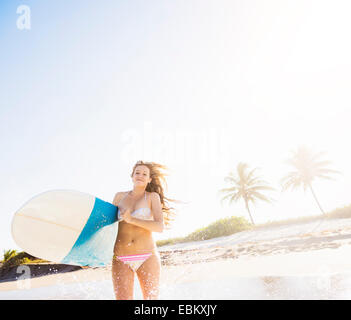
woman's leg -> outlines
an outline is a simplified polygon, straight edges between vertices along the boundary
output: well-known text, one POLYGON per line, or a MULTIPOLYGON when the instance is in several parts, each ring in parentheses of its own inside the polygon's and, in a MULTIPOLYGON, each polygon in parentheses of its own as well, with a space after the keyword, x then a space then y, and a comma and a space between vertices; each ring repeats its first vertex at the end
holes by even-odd
POLYGON ((128 265, 114 257, 112 263, 112 278, 115 295, 117 300, 133 300, 134 278, 134 273, 128 265))
POLYGON ((137 269, 137 274, 142 292, 145 300, 153 300, 158 299, 159 291, 159 281, 161 265, 160 258, 158 253, 154 253, 137 269))

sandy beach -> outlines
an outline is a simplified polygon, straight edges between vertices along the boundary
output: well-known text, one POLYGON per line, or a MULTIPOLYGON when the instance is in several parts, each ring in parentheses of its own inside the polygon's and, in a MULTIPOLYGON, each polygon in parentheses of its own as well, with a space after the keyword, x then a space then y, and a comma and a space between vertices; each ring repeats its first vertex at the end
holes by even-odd
MULTIPOLYGON (((162 264, 160 299, 351 299, 351 219, 336 219, 334 220, 320 220, 308 223, 266 228, 234 234, 230 236, 195 242, 176 244, 159 248, 162 264)), ((101 268, 86 268, 77 271, 46 275, 26 280, 0 282, 0 299, 113 299, 111 276, 111 266, 101 268)), ((135 283, 135 297, 141 300, 141 294, 136 280, 135 283)))

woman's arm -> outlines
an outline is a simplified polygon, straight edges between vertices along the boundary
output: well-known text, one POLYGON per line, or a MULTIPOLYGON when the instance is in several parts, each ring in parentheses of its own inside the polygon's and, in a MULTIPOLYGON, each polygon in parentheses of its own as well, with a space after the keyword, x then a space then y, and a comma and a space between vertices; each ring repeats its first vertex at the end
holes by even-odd
POLYGON ((129 212, 125 212, 122 214, 125 222, 144 228, 153 232, 163 232, 164 227, 163 218, 162 207, 159 195, 155 192, 151 192, 151 208, 154 219, 153 221, 151 220, 145 220, 132 217, 129 210, 128 209, 129 212))

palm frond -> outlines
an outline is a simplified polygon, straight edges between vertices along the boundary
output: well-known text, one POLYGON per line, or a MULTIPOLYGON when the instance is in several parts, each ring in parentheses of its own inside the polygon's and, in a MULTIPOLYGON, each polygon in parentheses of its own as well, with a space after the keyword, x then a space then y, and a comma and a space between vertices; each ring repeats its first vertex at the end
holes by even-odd
POLYGON ((226 193, 233 192, 238 189, 234 186, 233 187, 225 188, 220 189, 219 192, 222 193, 226 193))
POLYGON ((299 172, 292 172, 290 173, 282 179, 281 178, 282 191, 287 191, 285 190, 291 189, 293 190, 299 187, 303 184, 303 182, 300 177, 298 173, 299 172))
POLYGON ((222 198, 221 202, 229 199, 229 203, 235 202, 241 199, 243 199, 247 205, 250 202, 255 203, 259 200, 270 202, 271 200, 261 192, 266 191, 270 191, 274 190, 268 183, 259 177, 257 172, 258 168, 251 169, 247 163, 241 162, 237 166, 235 175, 231 171, 225 178, 225 182, 230 183, 231 186, 228 188, 224 188, 219 191, 222 193, 229 193, 224 197, 222 198))
POLYGON ((268 190, 273 191, 276 189, 267 185, 256 185, 258 186, 253 186, 249 188, 250 190, 251 191, 256 192, 260 190, 268 190))
MULTIPOLYGON (((229 194, 228 194, 225 196, 221 198, 221 203, 223 206, 224 201, 226 201, 228 199, 232 198, 233 194, 231 193, 229 194)), ((231 202, 230 200, 229 202, 231 202)))
POLYGON ((254 197, 257 198, 266 202, 270 202, 268 203, 272 202, 272 199, 271 199, 264 195, 260 193, 256 192, 252 192, 251 194, 253 198, 254 197))
POLYGON ((288 189, 295 189, 302 186, 306 192, 307 187, 317 178, 330 179, 333 179, 329 176, 341 172, 328 168, 332 163, 332 161, 320 159, 327 153, 325 152, 312 153, 306 146, 300 146, 297 150, 293 152, 291 158, 286 160, 285 163, 288 164, 296 169, 297 171, 291 172, 284 177, 281 181, 282 187, 284 191, 288 189))

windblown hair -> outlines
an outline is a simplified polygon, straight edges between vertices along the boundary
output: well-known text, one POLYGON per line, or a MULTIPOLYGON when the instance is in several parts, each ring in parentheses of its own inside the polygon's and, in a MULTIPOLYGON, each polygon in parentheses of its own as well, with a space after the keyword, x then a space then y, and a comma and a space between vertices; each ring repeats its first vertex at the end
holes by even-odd
POLYGON ((174 208, 169 206, 169 202, 177 202, 176 200, 170 199, 166 197, 164 193, 164 189, 167 189, 167 183, 165 177, 167 174, 165 171, 169 169, 165 166, 154 162, 147 162, 139 161, 134 165, 131 176, 133 176, 135 170, 138 166, 143 165, 149 168, 151 181, 146 187, 146 191, 151 192, 156 192, 160 197, 165 226, 168 227, 170 226, 170 222, 174 220, 175 213, 173 210, 174 208))

